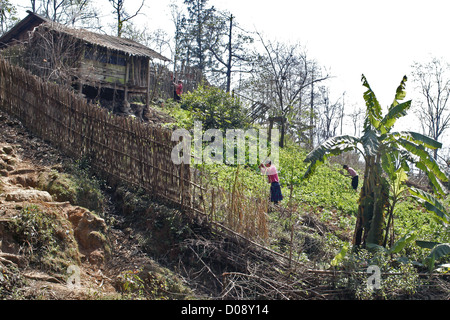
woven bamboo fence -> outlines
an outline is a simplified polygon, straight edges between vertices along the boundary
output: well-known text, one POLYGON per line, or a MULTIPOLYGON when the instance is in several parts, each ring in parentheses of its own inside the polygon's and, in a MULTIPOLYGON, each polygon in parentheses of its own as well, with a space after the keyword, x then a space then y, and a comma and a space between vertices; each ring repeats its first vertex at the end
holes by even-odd
POLYGON ((105 109, 89 103, 75 93, 53 83, 47 83, 22 68, 12 65, 0 58, 0 108, 20 120, 27 129, 74 159, 88 158, 92 166, 111 184, 122 183, 143 189, 154 199, 164 200, 170 204, 178 207, 184 212, 201 215, 218 228, 238 233, 253 239, 267 239, 267 226, 265 221, 266 203, 259 200, 246 198, 239 193, 239 188, 231 192, 219 188, 205 187, 204 180, 195 178, 200 175, 188 164, 174 164, 171 158, 171 153, 177 142, 171 140, 172 130, 141 122, 132 117, 124 117, 113 115, 105 109))
POLYGON ((39 78, 20 68, 12 66, 3 60, 0 60, 0 107, 6 112, 20 119, 24 125, 34 134, 49 142, 68 155, 76 159, 88 156, 94 167, 108 177, 109 182, 120 181, 143 189, 156 198, 162 198, 185 209, 191 207, 189 165, 176 165, 171 160, 171 151, 175 143, 171 141, 171 131, 142 123, 131 117, 120 117, 110 114, 107 110, 88 103, 81 97, 52 83, 45 83, 39 78))

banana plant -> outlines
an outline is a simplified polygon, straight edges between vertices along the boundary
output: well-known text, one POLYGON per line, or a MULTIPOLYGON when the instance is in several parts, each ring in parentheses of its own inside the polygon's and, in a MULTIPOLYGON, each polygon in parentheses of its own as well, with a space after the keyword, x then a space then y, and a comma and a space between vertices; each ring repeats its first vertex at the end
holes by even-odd
MULTIPOLYGON (((437 260, 450 255, 450 243, 440 243, 428 241, 416 241, 416 244, 420 247, 428 249, 432 249, 429 254, 424 260, 424 264, 428 266, 429 270, 432 271, 435 267, 435 263, 437 260)), ((445 264, 441 266, 447 273, 450 266, 450 264, 445 264)))
POLYGON ((323 164, 328 157, 336 156, 348 151, 355 151, 360 153, 365 161, 364 179, 359 198, 357 218, 353 239, 353 246, 364 246, 368 243, 376 245, 383 245, 383 227, 385 223, 385 211, 389 205, 389 183, 386 177, 386 169, 392 159, 389 155, 396 154, 401 167, 405 172, 409 172, 411 163, 423 171, 428 177, 436 194, 443 195, 445 191, 441 181, 448 181, 447 177, 427 150, 433 150, 441 148, 442 144, 435 140, 419 133, 409 131, 391 132, 397 120, 406 115, 408 110, 411 106, 411 100, 402 102, 406 96, 405 86, 407 79, 406 75, 402 80, 396 91, 393 102, 388 108, 387 113, 383 115, 382 108, 364 75, 362 75, 362 82, 366 90, 363 95, 366 106, 363 135, 358 137, 348 135, 332 137, 309 153, 304 161, 310 164, 302 178, 308 179, 319 165, 323 164))
POLYGON ((386 215, 387 219, 383 245, 385 248, 390 234, 391 234, 390 243, 392 246, 394 239, 393 229, 394 219, 394 214, 395 208, 398 202, 407 197, 408 186, 405 183, 408 178, 405 169, 408 165, 405 160, 409 157, 406 153, 403 157, 400 152, 396 151, 391 152, 383 155, 382 167, 385 173, 389 183, 389 201, 386 215))

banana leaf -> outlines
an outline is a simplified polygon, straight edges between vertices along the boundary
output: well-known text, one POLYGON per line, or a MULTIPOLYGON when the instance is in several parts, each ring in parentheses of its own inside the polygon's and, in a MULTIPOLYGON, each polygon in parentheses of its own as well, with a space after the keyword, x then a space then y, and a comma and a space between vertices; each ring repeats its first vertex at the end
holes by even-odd
POLYGON ((407 78, 408 77, 404 76, 401 82, 396 91, 396 94, 393 102, 389 108, 387 115, 381 120, 379 127, 381 134, 384 134, 390 131, 394 125, 397 119, 401 117, 406 115, 406 111, 411 107, 411 100, 403 103, 398 102, 402 100, 406 97, 406 90, 405 92, 407 78))
POLYGON ((374 156, 378 153, 380 145, 378 138, 378 137, 375 131, 367 127, 365 131, 364 129, 364 134, 361 138, 361 142, 365 151, 365 155, 369 157, 374 156))
POLYGON ((420 162, 428 168, 430 172, 432 172, 439 179, 443 181, 448 181, 448 178, 444 172, 430 154, 425 150, 425 146, 420 144, 415 143, 404 139, 399 137, 398 143, 412 154, 417 156, 420 158, 420 162))
POLYGON ((330 264, 332 265, 330 266, 338 266, 341 261, 343 260, 350 248, 351 247, 349 242, 345 242, 343 246, 339 252, 333 259, 330 264))
POLYGON ((431 249, 437 245, 441 243, 438 242, 430 241, 419 240, 416 240, 416 245, 422 248, 431 249))
POLYGON ((362 74, 362 79, 363 85, 368 89, 364 92, 363 97, 366 103, 367 109, 366 118, 364 127, 367 128, 371 125, 375 128, 379 128, 379 125, 382 119, 382 109, 380 104, 377 99, 375 94, 371 88, 365 76, 362 74))
POLYGON ((399 101, 403 100, 406 96, 406 90, 405 92, 407 78, 405 75, 402 79, 402 80, 396 91, 396 94, 393 102, 390 108, 391 109, 399 104, 399 101))
POLYGON ((435 197, 424 191, 413 187, 409 190, 414 199, 415 199, 425 207, 427 211, 433 214, 440 221, 449 225, 450 221, 450 216, 447 210, 443 204, 437 199, 435 197))
POLYGON ((432 149, 438 149, 442 148, 442 143, 439 142, 429 137, 419 133, 410 131, 401 131, 399 132, 394 132, 390 134, 392 137, 399 138, 412 142, 416 144, 422 145, 427 148, 432 149))
POLYGON ((420 162, 415 162, 416 167, 424 172, 428 178, 430 182, 434 192, 440 196, 444 196, 447 192, 444 187, 440 180, 436 178, 436 177, 427 167, 423 162, 419 161, 420 162))
POLYGON ((450 254, 450 243, 441 243, 435 246, 434 246, 430 253, 425 260, 429 266, 430 270, 433 270, 434 268, 435 261, 446 256, 450 254))
POLYGON ((416 243, 419 247, 429 249, 431 249, 431 251, 427 257, 425 258, 425 262, 432 271, 434 268, 435 261, 450 254, 450 243, 442 243, 430 241, 417 240, 416 243))
POLYGON ((383 134, 389 132, 392 128, 398 119, 407 114, 406 112, 411 106, 411 101, 408 101, 397 105, 389 110, 385 117, 384 117, 380 123, 379 128, 381 133, 383 134))
POLYGON ((407 234, 395 242, 393 246, 389 249, 388 253, 393 254, 398 253, 409 244, 417 239, 417 235, 413 233, 409 233, 407 234))
POLYGON ((346 135, 334 137, 329 139, 309 153, 303 161, 310 164, 302 179, 307 179, 314 173, 317 166, 323 164, 328 157, 340 155, 344 152, 355 150, 359 141, 356 137, 346 135))
POLYGON ((398 253, 404 249, 405 247, 416 239, 417 235, 413 233, 408 233, 408 234, 404 236, 395 242, 391 248, 387 249, 380 245, 369 243, 366 244, 366 248, 373 251, 377 251, 382 252, 388 254, 394 254, 398 253))

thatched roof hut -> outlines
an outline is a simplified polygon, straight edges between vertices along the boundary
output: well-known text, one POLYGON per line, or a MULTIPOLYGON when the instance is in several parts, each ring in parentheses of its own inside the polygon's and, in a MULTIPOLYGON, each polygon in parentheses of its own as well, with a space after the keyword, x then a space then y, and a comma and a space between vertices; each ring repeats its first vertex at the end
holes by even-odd
POLYGON ((148 103, 151 87, 158 82, 157 75, 158 69, 171 60, 159 53, 133 40, 96 33, 83 29, 73 29, 50 20, 33 12, 27 11, 28 15, 0 38, 0 49, 21 45, 26 47, 24 58, 24 67, 41 77, 75 86, 82 92, 84 87, 96 90, 100 95, 102 90, 114 90, 114 98, 119 91, 119 99, 126 102, 130 94, 146 95, 148 103))

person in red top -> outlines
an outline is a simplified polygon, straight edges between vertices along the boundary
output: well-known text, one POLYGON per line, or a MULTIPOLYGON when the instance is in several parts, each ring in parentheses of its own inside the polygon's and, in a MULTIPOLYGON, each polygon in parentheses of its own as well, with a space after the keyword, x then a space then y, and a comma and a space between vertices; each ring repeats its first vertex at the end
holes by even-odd
POLYGON ((357 172, 352 168, 347 166, 348 165, 344 165, 343 168, 343 169, 347 170, 347 171, 349 175, 352 179, 352 180, 351 184, 354 190, 357 190, 358 184, 359 183, 358 178, 359 180, 357 172))
POLYGON ((175 101, 179 101, 181 100, 181 96, 183 92, 183 85, 181 80, 179 80, 178 83, 173 83, 175 87, 174 96, 175 101))
POLYGON ((270 190, 270 201, 275 203, 276 204, 283 199, 282 193, 281 191, 281 187, 279 183, 279 179, 275 165, 272 164, 271 161, 268 161, 264 164, 260 164, 259 167, 261 171, 262 174, 267 175, 268 179, 268 181, 271 185, 270 190))

